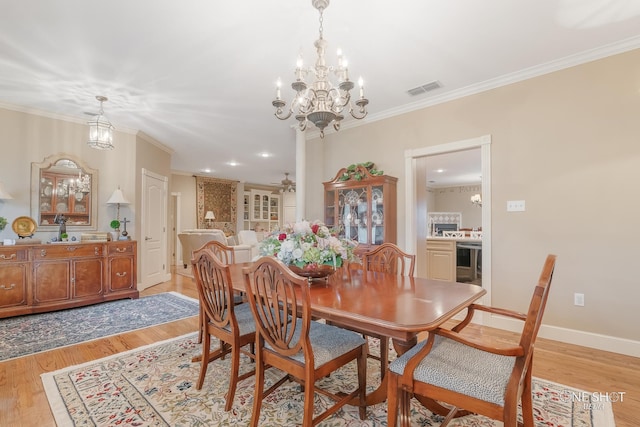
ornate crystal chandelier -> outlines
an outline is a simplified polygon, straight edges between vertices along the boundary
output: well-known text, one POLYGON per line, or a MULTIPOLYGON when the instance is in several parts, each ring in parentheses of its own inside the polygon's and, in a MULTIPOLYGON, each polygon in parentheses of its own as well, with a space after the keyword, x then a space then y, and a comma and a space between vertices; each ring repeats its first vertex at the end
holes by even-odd
POLYGON ((93 148, 103 150, 110 150, 114 148, 113 141, 113 133, 114 127, 104 115, 103 106, 103 102, 108 101, 108 98, 103 96, 96 96, 96 98, 100 103, 100 108, 99 112, 94 119, 90 120, 87 124, 89 125, 89 138, 87 142, 88 145, 93 148))
POLYGON ((276 99, 271 103, 275 108, 275 115, 278 119, 286 120, 294 113, 300 129, 305 130, 309 121, 313 123, 320 131, 320 138, 324 138, 324 128, 332 123, 335 130, 339 130, 341 120, 345 118, 342 114, 345 109, 356 119, 363 119, 367 114, 366 107, 369 101, 364 97, 363 80, 359 78, 359 97, 355 102, 356 109, 352 103, 350 91, 354 88, 354 83, 349 80, 347 62, 338 50, 338 67, 328 66, 325 60, 325 51, 328 43, 323 39, 323 12, 329 5, 330 0, 311 0, 312 4, 319 12, 319 38, 314 43, 317 53, 317 59, 314 67, 303 67, 301 55, 298 59, 295 71, 296 79, 291 85, 296 93, 294 100, 290 104, 290 108, 286 110, 286 103, 281 97, 281 83, 278 79, 276 94, 276 99), (315 77, 315 81, 309 85, 305 81, 305 77, 310 74, 315 77), (331 73, 335 75, 338 81, 336 86, 329 80, 331 73))

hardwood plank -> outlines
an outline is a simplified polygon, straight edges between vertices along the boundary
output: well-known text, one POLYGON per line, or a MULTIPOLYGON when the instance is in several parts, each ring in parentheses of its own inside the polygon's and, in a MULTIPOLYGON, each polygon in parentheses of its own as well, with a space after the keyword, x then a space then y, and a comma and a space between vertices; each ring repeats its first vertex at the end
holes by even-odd
MULTIPOLYGON (((55 426, 39 374, 96 359, 188 333, 197 331, 197 317, 190 318, 98 340, 7 361, 0 362, 0 426, 55 426)), ((590 392, 625 392, 624 401, 612 404, 617 427, 637 426, 637 415, 640 411, 640 359, 608 352, 542 339, 538 339, 536 346, 533 375, 590 392)), ((197 291, 191 278, 173 274, 171 280, 142 291, 140 296, 145 296, 170 291, 178 292, 197 299, 197 291)), ((511 332, 491 329, 498 340, 511 341, 515 335, 511 332)), ((489 328, 471 325, 467 328, 474 334, 486 334, 489 328)))

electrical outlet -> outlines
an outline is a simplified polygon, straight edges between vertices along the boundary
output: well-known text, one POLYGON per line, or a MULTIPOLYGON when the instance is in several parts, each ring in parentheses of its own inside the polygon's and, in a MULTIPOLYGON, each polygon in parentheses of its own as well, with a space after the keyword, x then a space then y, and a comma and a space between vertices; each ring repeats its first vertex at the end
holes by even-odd
POLYGON ((583 293, 574 293, 574 305, 577 306, 585 306, 584 295, 583 293))
POLYGON ((525 201, 523 200, 519 200, 517 201, 507 201, 507 211, 510 212, 525 211, 525 201))

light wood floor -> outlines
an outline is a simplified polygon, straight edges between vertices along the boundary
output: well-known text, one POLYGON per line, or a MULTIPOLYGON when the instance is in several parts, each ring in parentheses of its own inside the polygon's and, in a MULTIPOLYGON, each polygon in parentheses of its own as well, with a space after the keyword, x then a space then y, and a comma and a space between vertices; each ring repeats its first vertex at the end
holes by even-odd
MULTIPOLYGON (((55 425, 41 381, 40 374, 89 361, 195 331, 197 327, 197 316, 187 319, 145 329, 7 361, 0 363, 0 426, 27 426, 42 427, 55 425)), ((533 375, 591 392, 625 392, 624 401, 612 404, 617 427, 640 426, 640 359, 542 339, 537 340, 533 375)), ((141 292, 142 296, 163 292, 176 291, 197 299, 197 292, 190 278, 174 274, 172 280, 141 292)), ((503 331, 490 330, 504 339, 509 339, 514 335, 503 331)), ((475 328, 476 333, 487 333, 488 328, 475 328)))

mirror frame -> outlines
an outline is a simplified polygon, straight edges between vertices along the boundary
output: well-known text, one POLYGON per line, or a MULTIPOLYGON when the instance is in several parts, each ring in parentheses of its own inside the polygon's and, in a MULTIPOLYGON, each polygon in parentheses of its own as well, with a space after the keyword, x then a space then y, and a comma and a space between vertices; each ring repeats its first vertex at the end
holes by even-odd
POLYGON ((47 225, 41 225, 40 208, 40 193, 44 190, 40 188, 41 178, 41 172, 52 167, 60 160, 68 160, 73 162, 82 170, 83 174, 87 174, 91 176, 91 185, 90 216, 89 223, 85 225, 68 224, 66 227, 67 231, 93 231, 97 230, 98 218, 98 170, 88 167, 85 162, 73 155, 64 153, 59 153, 47 157, 41 162, 32 162, 31 167, 31 216, 37 224, 36 231, 58 231, 59 225, 55 224, 47 225))

